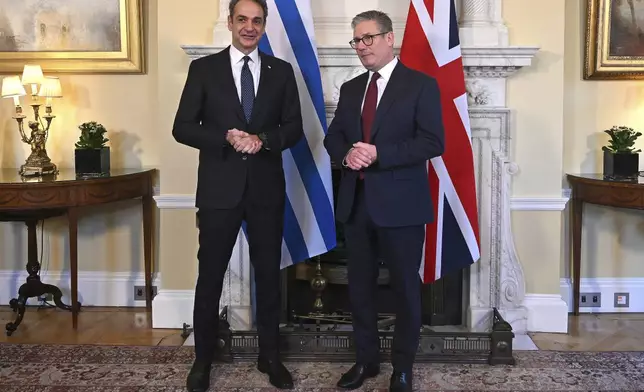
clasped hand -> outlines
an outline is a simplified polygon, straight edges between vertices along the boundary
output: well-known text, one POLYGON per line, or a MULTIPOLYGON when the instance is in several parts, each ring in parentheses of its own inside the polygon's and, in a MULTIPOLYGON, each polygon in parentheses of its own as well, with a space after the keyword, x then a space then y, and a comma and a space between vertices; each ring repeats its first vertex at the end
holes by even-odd
POLYGON ((346 163, 349 168, 353 170, 360 170, 363 168, 369 167, 371 165, 376 161, 377 157, 377 153, 376 146, 374 145, 361 142, 356 142, 351 150, 347 155, 346 159, 346 163))
POLYGON ((243 131, 241 131, 235 128, 227 131, 226 139, 231 146, 233 146, 236 151, 247 154, 255 154, 261 149, 262 145, 262 141, 256 136, 243 131))

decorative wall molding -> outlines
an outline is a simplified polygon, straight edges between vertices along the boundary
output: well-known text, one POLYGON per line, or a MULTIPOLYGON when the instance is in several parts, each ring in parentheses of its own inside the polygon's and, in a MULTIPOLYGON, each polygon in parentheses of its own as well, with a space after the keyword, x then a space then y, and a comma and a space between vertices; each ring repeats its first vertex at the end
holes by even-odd
POLYGON ((530 198, 522 197, 513 197, 511 200, 511 209, 514 211, 562 211, 566 208, 569 198, 565 197, 534 197, 530 198))
POLYGON ((156 204, 159 209, 192 209, 196 208, 195 205, 196 198, 195 194, 161 194, 154 197, 156 204))
MULTIPOLYGON (((145 286, 144 274, 136 272, 78 271, 78 300, 84 306, 145 307, 145 300, 134 300, 134 286, 145 286)), ((0 304, 8 304, 11 299, 17 297, 19 288, 25 281, 28 273, 24 270, 15 271, 11 270, 0 270, 0 304)), ((68 271, 41 271, 41 281, 58 286, 63 293, 63 303, 71 305, 70 275, 68 271)), ((160 274, 153 274, 152 285, 159 287, 161 280, 160 274)), ((27 305, 39 305, 38 298, 31 298, 27 300, 27 305)))
MULTIPOLYGON (((582 278, 580 282, 580 293, 601 293, 601 306, 597 307, 580 307, 580 313, 639 313, 644 312, 644 278, 640 277, 626 278, 582 278), (614 307, 614 297, 615 293, 629 293, 629 307, 614 307)), ((570 278, 562 278, 560 282, 561 297, 567 305, 567 311, 572 313, 573 300, 573 288, 570 278)))

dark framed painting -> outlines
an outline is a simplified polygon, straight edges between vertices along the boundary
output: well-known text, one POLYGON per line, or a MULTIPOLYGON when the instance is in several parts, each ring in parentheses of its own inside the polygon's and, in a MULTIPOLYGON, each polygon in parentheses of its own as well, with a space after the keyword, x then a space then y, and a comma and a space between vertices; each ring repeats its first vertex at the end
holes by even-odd
POLYGON ((142 0, 0 0, 0 73, 20 73, 26 63, 39 64, 44 72, 103 73, 145 73, 144 57, 142 0))
POLYGON ((586 0, 586 25, 583 78, 587 80, 629 80, 644 79, 644 0, 586 0))

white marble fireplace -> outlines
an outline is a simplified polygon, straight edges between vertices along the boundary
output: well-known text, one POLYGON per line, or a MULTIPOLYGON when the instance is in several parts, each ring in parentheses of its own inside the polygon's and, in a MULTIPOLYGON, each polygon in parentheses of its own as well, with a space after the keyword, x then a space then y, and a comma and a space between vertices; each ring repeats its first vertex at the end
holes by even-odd
MULTIPOLYGON (((538 51, 537 47, 510 46, 507 30, 501 18, 502 0, 457 0, 460 28, 461 46, 466 74, 476 172, 481 234, 481 259, 473 266, 465 284, 467 294, 464 306, 468 329, 472 331, 487 331, 491 326, 492 308, 496 307, 512 326, 515 333, 522 334, 529 330, 530 317, 536 317, 524 300, 525 292, 524 275, 514 247, 510 215, 510 192, 513 174, 518 169, 511 159, 510 140, 516 136, 516 130, 512 129, 510 119, 513 109, 506 107, 506 81, 510 78, 521 77, 521 68, 530 66, 533 57, 538 51)), ((328 120, 331 121, 341 84, 364 71, 354 52, 347 44, 351 37, 350 19, 357 13, 370 8, 377 8, 389 13, 393 20, 397 47, 401 44, 409 2, 373 0, 357 2, 334 0, 312 0, 317 44, 322 74, 328 120)), ((247 329, 251 324, 250 265, 239 246, 233 254, 222 297, 222 306, 227 305, 231 312, 233 329, 247 329)), ((213 44, 205 46, 187 44, 182 46, 186 54, 193 59, 221 50, 229 44, 230 33, 227 29, 228 0, 221 0, 219 21, 214 29, 213 44)))

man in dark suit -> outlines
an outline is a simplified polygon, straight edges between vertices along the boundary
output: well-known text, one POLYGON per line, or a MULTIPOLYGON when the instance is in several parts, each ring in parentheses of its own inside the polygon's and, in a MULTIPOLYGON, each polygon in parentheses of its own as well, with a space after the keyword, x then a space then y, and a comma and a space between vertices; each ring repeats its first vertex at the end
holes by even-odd
POLYGON ((426 164, 428 160, 444 153, 444 141, 439 90, 435 80, 402 64, 393 54, 394 39, 391 19, 380 11, 368 11, 357 15, 352 22, 354 33, 351 45, 368 71, 342 85, 335 115, 325 139, 325 146, 333 160, 343 166, 336 210, 336 219, 345 225, 345 235, 349 254, 348 283, 357 353, 356 363, 338 382, 339 387, 351 389, 361 386, 365 378, 375 376, 380 372, 379 341, 375 303, 378 273, 377 254, 381 251, 390 272, 390 282, 398 300, 392 356, 393 372, 390 381, 390 391, 412 391, 412 369, 418 344, 421 325, 421 284, 419 272, 424 240, 424 225, 434 220, 426 164))
POLYGON ((257 322, 260 350, 257 366, 260 371, 269 375, 270 383, 279 388, 293 388, 292 376, 279 360, 280 267, 285 199, 285 181, 282 163, 282 151, 295 145, 303 136, 303 129, 298 91, 293 68, 289 63, 259 51, 258 44, 265 29, 267 9, 266 0, 230 0, 228 26, 232 33, 232 45, 218 53, 200 58, 191 63, 174 122, 173 135, 178 142, 199 150, 198 180, 196 202, 199 229, 198 272, 194 307, 195 361, 187 379, 189 391, 205 391, 209 386, 209 376, 217 339, 218 312, 224 276, 243 220, 247 225, 250 259, 255 271, 257 307, 257 322))

